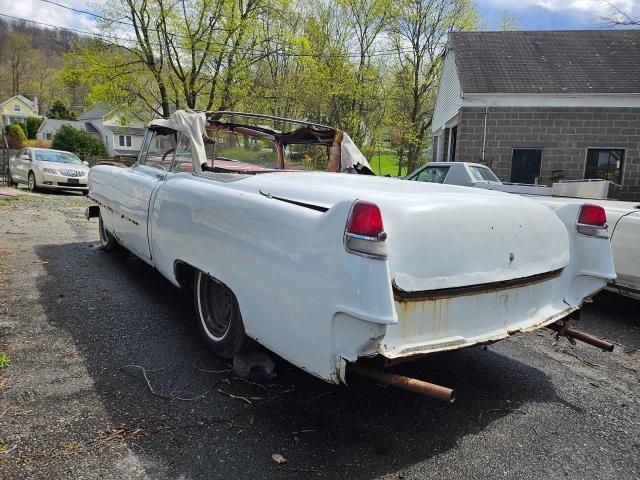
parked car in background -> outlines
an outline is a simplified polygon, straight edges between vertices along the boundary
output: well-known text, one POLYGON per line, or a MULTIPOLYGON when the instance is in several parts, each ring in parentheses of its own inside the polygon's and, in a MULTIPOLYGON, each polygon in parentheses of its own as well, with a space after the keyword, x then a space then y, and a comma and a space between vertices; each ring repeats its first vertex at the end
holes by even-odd
POLYGON ((35 148, 26 148, 19 151, 10 159, 7 174, 8 181, 12 186, 21 183, 26 183, 30 191, 36 191, 40 189, 65 190, 74 190, 88 193, 88 174, 90 169, 88 163, 84 162, 72 153, 58 150, 35 148))
POLYGON ((640 205, 636 202, 627 202, 596 198, 578 198, 566 195, 578 194, 594 190, 596 182, 590 180, 582 182, 575 181, 555 184, 551 187, 540 185, 530 185, 502 183, 487 166, 468 162, 433 162, 425 165, 406 177, 409 180, 475 187, 524 195, 555 209, 568 204, 586 202, 600 206, 604 209, 609 227, 609 236, 612 247, 617 278, 609 282, 608 289, 630 297, 640 299, 640 205), (553 195, 554 189, 562 194, 553 195))
MULTIPOLYGON (((138 163, 127 169, 98 164, 89 172, 89 198, 97 204, 87 209, 87 218, 99 217, 100 242, 107 251, 120 244, 151 265, 178 287, 192 289, 198 328, 205 343, 218 355, 229 358, 241 351, 251 338, 311 374, 331 382, 345 382, 347 370, 380 378, 381 370, 373 374, 360 362, 374 356, 386 362, 413 359, 424 355, 498 341, 516 333, 553 325, 565 332, 558 322, 577 312, 585 298, 600 290, 615 276, 608 242, 600 208, 569 204, 553 211, 533 201, 504 194, 449 186, 404 182, 376 176, 282 170, 280 149, 283 143, 336 148, 336 165, 350 165, 363 154, 344 149, 327 130, 326 140, 306 125, 263 137, 259 143, 245 126, 213 133, 213 152, 209 158, 202 139, 207 121, 204 113, 177 111, 170 119, 151 122, 138 163), (580 235, 578 217, 589 223, 592 231, 580 235)), ((322 156, 300 155, 293 162, 307 169, 322 156)))

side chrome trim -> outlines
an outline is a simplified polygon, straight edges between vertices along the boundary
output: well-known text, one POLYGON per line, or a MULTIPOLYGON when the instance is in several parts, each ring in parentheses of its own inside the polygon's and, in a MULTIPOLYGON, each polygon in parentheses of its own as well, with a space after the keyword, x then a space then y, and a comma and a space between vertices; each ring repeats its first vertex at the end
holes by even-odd
POLYGON ((400 302, 436 300, 455 297, 473 295, 518 288, 547 281, 560 276, 564 268, 562 268, 552 271, 534 275, 501 281, 458 287, 454 287, 423 291, 405 291, 398 287, 394 279, 392 284, 394 299, 400 302))

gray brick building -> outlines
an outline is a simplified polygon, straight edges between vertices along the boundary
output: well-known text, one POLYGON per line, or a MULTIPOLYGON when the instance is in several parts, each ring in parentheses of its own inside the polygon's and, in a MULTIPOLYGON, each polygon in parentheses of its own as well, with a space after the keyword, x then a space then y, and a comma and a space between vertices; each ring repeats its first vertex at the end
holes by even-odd
POLYGON ((434 161, 473 161, 488 164, 503 181, 548 184, 561 179, 606 178, 621 185, 621 199, 640 200, 640 31, 558 31, 552 32, 462 32, 451 34, 433 118, 434 161))

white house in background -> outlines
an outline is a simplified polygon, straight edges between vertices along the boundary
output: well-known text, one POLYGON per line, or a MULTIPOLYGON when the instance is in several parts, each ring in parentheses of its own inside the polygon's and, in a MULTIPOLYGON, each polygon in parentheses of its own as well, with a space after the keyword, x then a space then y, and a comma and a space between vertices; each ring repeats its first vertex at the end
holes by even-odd
MULTIPOLYGON (((93 130, 92 134, 96 131, 91 126, 91 125, 85 122, 67 120, 51 119, 45 118, 38 130, 35 137, 39 140, 44 140, 51 141, 60 128, 64 125, 68 125, 78 130, 89 131, 89 129, 93 130)), ((99 139, 99 134, 95 136, 99 139)))
POLYGON ((129 113, 122 112, 116 109, 109 111, 99 107, 88 111, 79 117, 79 121, 89 125, 93 131, 88 132, 97 134, 106 148, 109 156, 114 157, 137 157, 139 151, 141 147, 144 133, 144 121, 137 116, 129 113))
POLYGON ((21 95, 16 95, 0 103, 0 121, 2 128, 17 122, 24 123, 28 117, 39 117, 38 110, 38 102, 36 98, 32 101, 21 95))

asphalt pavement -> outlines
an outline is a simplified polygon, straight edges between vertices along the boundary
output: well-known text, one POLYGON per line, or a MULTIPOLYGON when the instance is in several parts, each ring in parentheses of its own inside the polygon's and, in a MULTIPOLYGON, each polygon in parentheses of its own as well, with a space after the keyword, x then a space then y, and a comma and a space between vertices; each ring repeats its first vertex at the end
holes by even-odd
POLYGON ((277 379, 259 383, 236 378, 228 364, 207 351, 194 329, 191 296, 175 288, 151 267, 124 251, 106 253, 99 248, 96 220, 88 222, 81 216, 87 201, 75 194, 38 194, 0 201, 0 351, 11 357, 11 364, 0 371, 0 479, 84 478, 198 479, 221 478, 439 479, 488 478, 527 479, 639 479, 640 470, 640 302, 607 293, 599 294, 583 311, 580 328, 616 342, 615 352, 606 353, 584 344, 572 346, 564 339, 556 343, 547 331, 521 334, 494 345, 439 355, 397 367, 396 371, 455 388, 458 399, 451 405, 354 376, 348 386, 334 386, 318 380, 275 356, 277 379), (274 453, 283 457, 287 463, 274 462, 274 453))

